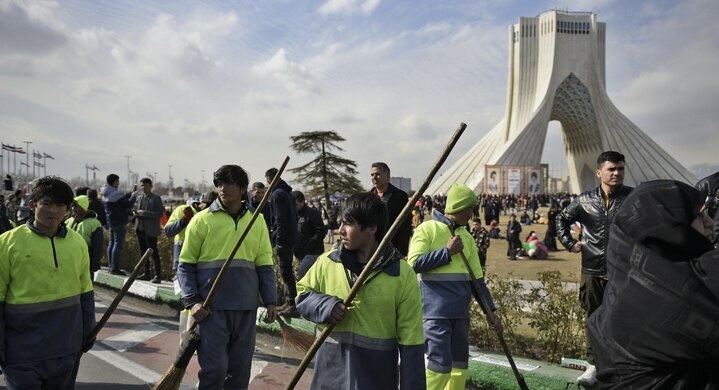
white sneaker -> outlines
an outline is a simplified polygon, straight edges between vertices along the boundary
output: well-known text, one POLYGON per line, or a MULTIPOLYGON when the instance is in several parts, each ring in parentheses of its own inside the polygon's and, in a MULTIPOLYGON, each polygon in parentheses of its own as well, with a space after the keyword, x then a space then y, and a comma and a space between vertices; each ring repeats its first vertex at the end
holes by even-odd
POLYGON ((596 376, 596 368, 593 364, 588 364, 586 369, 584 373, 577 378, 576 383, 582 386, 589 387, 595 385, 597 381, 596 376))

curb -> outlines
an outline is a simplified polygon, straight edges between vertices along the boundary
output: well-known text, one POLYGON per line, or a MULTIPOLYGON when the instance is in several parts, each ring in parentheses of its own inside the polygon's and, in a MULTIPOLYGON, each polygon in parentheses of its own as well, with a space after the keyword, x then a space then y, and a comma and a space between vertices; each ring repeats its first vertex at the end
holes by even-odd
MULTIPOLYGON (((136 279, 126 293, 137 297, 152 301, 154 303, 166 305, 174 309, 181 310, 183 309, 180 295, 175 293, 173 282, 164 281, 160 284, 154 284, 147 281, 142 281, 136 279)), ((105 268, 94 273, 94 282, 99 285, 118 290, 120 290, 128 278, 127 276, 114 275, 109 273, 105 268)))

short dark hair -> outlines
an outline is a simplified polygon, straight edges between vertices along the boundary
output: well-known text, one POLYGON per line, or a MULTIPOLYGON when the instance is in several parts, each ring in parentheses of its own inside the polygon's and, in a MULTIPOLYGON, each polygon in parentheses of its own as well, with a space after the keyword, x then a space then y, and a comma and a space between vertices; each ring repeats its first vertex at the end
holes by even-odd
POLYGON ((213 184, 217 187, 222 183, 232 184, 236 184, 241 187, 246 188, 249 183, 249 179, 247 174, 244 169, 237 165, 222 165, 218 170, 214 172, 213 177, 213 184))
POLYGON ((300 191, 292 191, 292 193, 291 193, 295 201, 299 201, 303 203, 305 202, 305 198, 304 194, 300 191))
POLYGON ((93 199, 97 199, 98 197, 98 191, 95 189, 89 189, 87 193, 88 198, 93 199))
POLYGON ((597 161, 597 169, 601 168, 604 163, 608 161, 614 163, 625 162, 625 156, 619 152, 613 151, 604 151, 598 156, 597 161))
POLYGON ((371 164, 371 168, 378 168, 389 175, 390 173, 390 169, 388 165, 386 163, 382 162, 375 162, 371 164))
POLYGON ((61 178, 54 176, 46 176, 37 180, 32 189, 30 199, 35 202, 47 197, 51 199, 51 201, 63 204, 69 208, 73 201, 74 195, 72 188, 61 178))
POLYGON ((345 201, 341 214, 341 220, 353 223, 357 223, 363 229, 372 227, 376 227, 375 237, 377 241, 381 241, 387 231, 388 217, 388 211, 383 201, 374 194, 369 192, 350 195, 345 201))
POLYGON ((532 171, 530 175, 530 177, 533 177, 538 178, 538 175, 536 171, 532 171))
POLYGON ((106 181, 108 185, 112 185, 114 183, 118 180, 119 180, 119 176, 118 175, 113 173, 114 174, 110 174, 106 177, 106 181))
POLYGON ((273 167, 273 168, 268 169, 265 173, 265 177, 268 181, 272 181, 278 173, 279 172, 278 169, 273 167))
POLYGON ((75 188, 74 192, 76 196, 85 195, 87 195, 89 188, 90 187, 82 186, 80 187, 75 188))
POLYGON ((140 178, 140 183, 145 184, 153 185, 152 184, 152 180, 149 178, 145 177, 141 179, 140 178))
POLYGON ((260 189, 264 189, 265 187, 264 183, 260 182, 254 182, 251 187, 253 189, 251 190, 260 189))

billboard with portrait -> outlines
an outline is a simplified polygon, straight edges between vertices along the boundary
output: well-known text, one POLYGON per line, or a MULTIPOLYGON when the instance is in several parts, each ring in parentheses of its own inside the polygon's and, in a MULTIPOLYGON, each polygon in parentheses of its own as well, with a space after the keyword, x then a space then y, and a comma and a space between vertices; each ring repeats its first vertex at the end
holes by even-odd
POLYGON ((527 194, 537 194, 545 192, 542 186, 542 171, 541 167, 527 167, 526 170, 527 175, 526 179, 527 187, 527 194))
POLYGON ((484 192, 488 194, 500 194, 501 189, 502 177, 502 173, 501 166, 485 165, 485 181, 484 192))
POLYGON ((522 180, 522 171, 521 167, 507 167, 507 185, 508 193, 513 194, 520 194, 522 187, 521 188, 522 180))

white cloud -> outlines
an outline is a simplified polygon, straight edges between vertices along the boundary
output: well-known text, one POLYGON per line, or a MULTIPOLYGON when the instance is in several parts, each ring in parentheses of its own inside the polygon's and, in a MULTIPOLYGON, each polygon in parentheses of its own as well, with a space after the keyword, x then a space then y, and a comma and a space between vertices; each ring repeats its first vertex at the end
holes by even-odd
POLYGON ((363 1, 357 0, 329 0, 319 7, 318 12, 322 15, 331 15, 336 14, 345 15, 349 15, 357 13, 361 13, 365 15, 369 15, 377 8, 381 1, 382 0, 367 0, 363 1))
POLYGON ((252 70, 259 76, 272 78, 281 84, 283 88, 289 92, 296 94, 303 95, 307 93, 321 93, 320 89, 315 83, 308 67, 300 63, 291 61, 285 49, 279 48, 271 58, 266 61, 253 66, 252 70))

